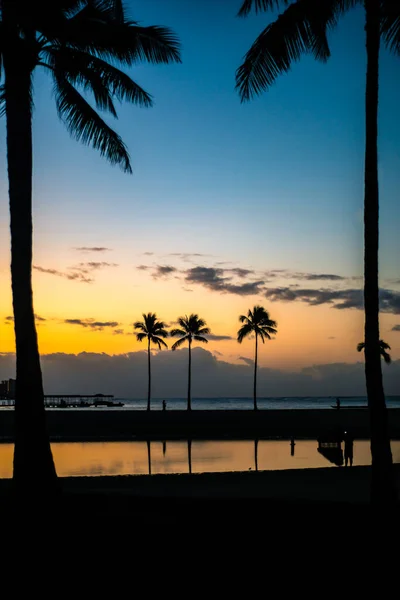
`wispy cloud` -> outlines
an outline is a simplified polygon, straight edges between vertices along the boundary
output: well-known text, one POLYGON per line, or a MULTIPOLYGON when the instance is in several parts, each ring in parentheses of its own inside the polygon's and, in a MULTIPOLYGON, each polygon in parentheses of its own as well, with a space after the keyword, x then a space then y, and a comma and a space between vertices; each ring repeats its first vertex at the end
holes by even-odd
POLYGON ((91 318, 84 319, 64 319, 63 323, 70 325, 75 325, 80 326, 85 328, 89 328, 96 331, 102 331, 106 328, 116 328, 121 323, 114 321, 97 321, 91 318))
POLYGON ((210 341, 219 341, 235 339, 233 337, 228 335, 224 335, 208 334, 207 337, 210 341))
MULTIPOLYGON (((270 288, 265 291, 265 297, 273 301, 281 301, 288 302, 299 301, 304 302, 312 306, 327 304, 331 304, 335 309, 347 309, 351 308, 360 309, 364 309, 363 295, 363 291, 359 289, 347 289, 337 290, 328 288, 316 289, 305 289, 290 287, 279 287, 275 288, 270 288)), ((381 289, 379 294, 380 296, 380 310, 387 313, 400 314, 400 292, 386 289, 381 289)))
POLYGON ((177 272, 177 270, 175 267, 168 265, 158 265, 160 266, 156 266, 154 270, 152 275, 154 279, 157 279, 161 277, 165 277, 173 273, 177 272))
POLYGON ((391 330, 392 331, 400 331, 400 324, 397 324, 393 326, 391 330))
POLYGON ((77 247, 73 248, 77 251, 82 252, 101 252, 112 251, 112 249, 111 248, 103 247, 87 247, 83 246, 85 247, 77 247))
POLYGON ((92 278, 87 276, 87 274, 81 270, 73 272, 65 272, 54 269, 48 268, 44 268, 37 265, 33 265, 33 269, 39 272, 48 274, 74 281, 82 282, 87 283, 91 283, 95 280, 92 278))
POLYGON ((246 357, 241 356, 237 358, 240 360, 241 360, 247 364, 247 365, 252 366, 254 365, 254 360, 246 357))
POLYGON ((113 332, 114 335, 122 335, 124 334, 124 330, 122 329, 115 329, 113 332))
POLYGON ((185 280, 190 283, 203 285, 205 287, 214 291, 229 293, 240 295, 254 295, 260 293, 264 284, 263 280, 241 284, 231 283, 232 277, 226 277, 224 269, 218 269, 210 267, 194 267, 186 271, 185 280))
POLYGON ((50 268, 46 268, 36 265, 33 266, 34 269, 40 272, 64 278, 69 280, 87 283, 92 283, 94 280, 92 273, 101 269, 113 267, 117 267, 119 264, 102 261, 100 262, 94 261, 87 262, 84 262, 68 267, 66 271, 62 271, 50 268))

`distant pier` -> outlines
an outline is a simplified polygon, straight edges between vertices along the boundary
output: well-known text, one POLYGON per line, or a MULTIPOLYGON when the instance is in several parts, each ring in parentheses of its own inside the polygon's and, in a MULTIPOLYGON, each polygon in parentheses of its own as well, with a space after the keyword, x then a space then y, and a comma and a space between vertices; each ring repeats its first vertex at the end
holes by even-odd
MULTIPOLYGON (((96 395, 80 394, 53 394, 51 395, 44 395, 44 404, 46 408, 76 408, 103 407, 117 407, 125 405, 121 402, 114 402, 114 395, 94 394, 96 395)), ((15 398, 4 398, 4 397, 0 399, 0 406, 6 406, 11 407, 15 405, 15 398)))

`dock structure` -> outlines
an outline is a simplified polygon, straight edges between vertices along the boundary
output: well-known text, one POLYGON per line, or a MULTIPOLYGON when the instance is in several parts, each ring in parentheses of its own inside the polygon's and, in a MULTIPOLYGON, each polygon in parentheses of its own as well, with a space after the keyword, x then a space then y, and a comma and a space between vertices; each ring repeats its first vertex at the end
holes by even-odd
MULTIPOLYGON (((80 408, 99 407, 103 406, 108 407, 114 407, 123 406, 123 403, 119 402, 114 402, 114 395, 97 394, 93 395, 87 394, 52 394, 50 395, 44 395, 44 404, 46 408, 80 408)), ((7 406, 11 407, 15 405, 15 400, 12 398, 0 398, 0 406, 7 406)))

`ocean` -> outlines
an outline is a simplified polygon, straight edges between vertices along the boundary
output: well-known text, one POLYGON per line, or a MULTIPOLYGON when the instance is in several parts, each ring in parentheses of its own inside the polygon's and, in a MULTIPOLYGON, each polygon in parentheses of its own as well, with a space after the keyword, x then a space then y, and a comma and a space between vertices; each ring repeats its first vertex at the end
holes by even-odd
MULTIPOLYGON (((286 409, 329 409, 333 406, 336 406, 336 397, 328 397, 261 397, 257 399, 257 405, 260 410, 264 410, 273 409, 277 410, 286 409)), ((234 398, 230 397, 220 398, 192 398, 192 410, 253 410, 253 398, 249 397, 242 397, 234 398)), ((367 397, 358 396, 340 396, 340 403, 342 408, 349 407, 367 406, 367 397)), ((124 402, 124 409, 145 410, 147 406, 147 399, 121 398, 114 398, 114 401, 124 402)), ((187 398, 165 398, 166 406, 166 410, 186 410, 187 406, 187 398)), ((400 408, 400 396, 386 396, 386 404, 388 408, 400 408)), ((151 408, 155 410, 162 410, 162 406, 163 398, 156 398, 151 400, 151 408)))

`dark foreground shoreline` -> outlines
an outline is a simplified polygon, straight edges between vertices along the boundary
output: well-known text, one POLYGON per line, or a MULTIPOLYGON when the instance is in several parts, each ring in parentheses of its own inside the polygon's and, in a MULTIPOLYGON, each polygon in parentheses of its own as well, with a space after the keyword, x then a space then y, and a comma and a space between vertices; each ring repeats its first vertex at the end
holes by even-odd
MULTIPOLYGON (((52 441, 128 441, 134 439, 231 439, 304 438, 314 439, 332 434, 342 435, 345 430, 349 430, 355 438, 370 438, 369 412, 367 408, 345 409, 299 409, 251 411, 238 410, 192 411, 143 411, 112 409, 62 409, 46 411, 49 435, 52 441)), ((14 410, 0 411, 0 441, 11 441, 13 437, 14 417, 14 410)), ((400 439, 400 408, 388 409, 389 433, 392 439, 400 439)))

